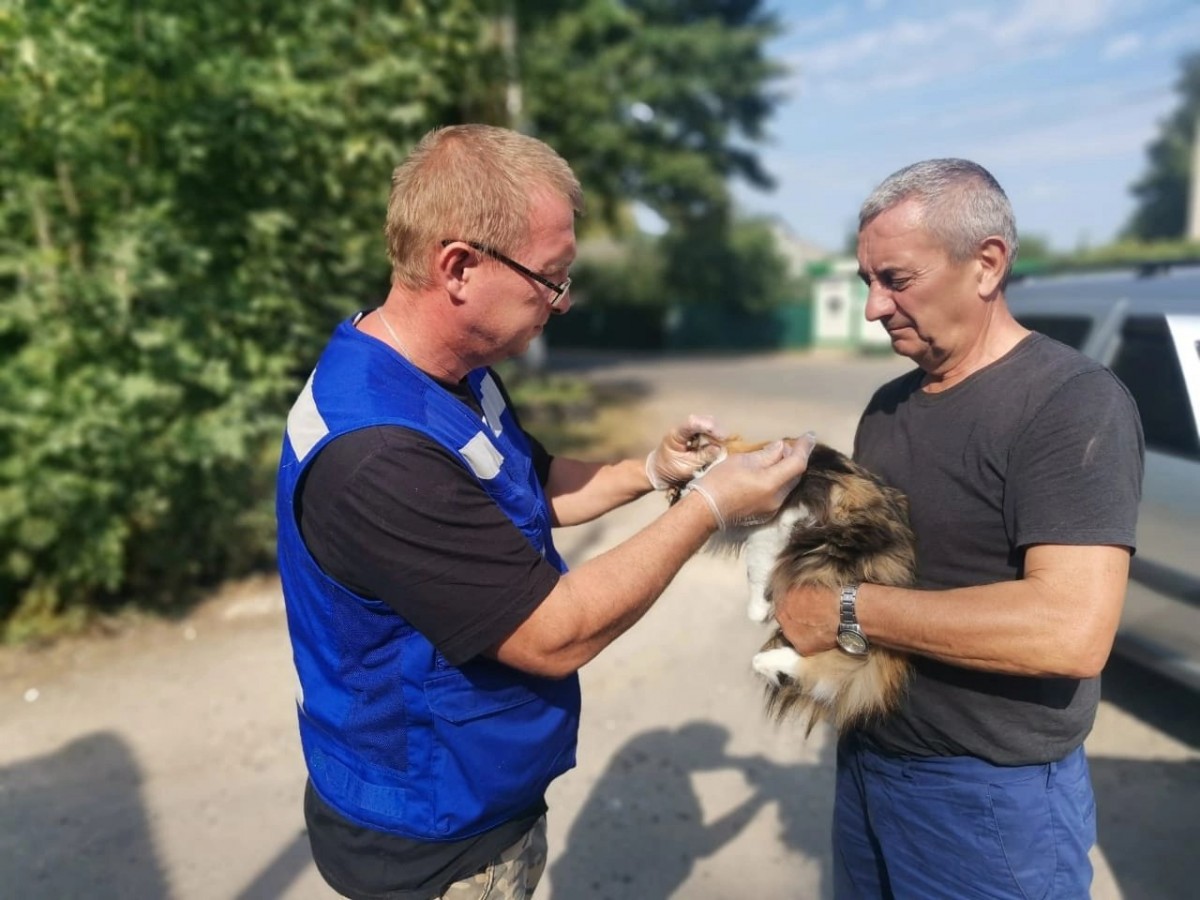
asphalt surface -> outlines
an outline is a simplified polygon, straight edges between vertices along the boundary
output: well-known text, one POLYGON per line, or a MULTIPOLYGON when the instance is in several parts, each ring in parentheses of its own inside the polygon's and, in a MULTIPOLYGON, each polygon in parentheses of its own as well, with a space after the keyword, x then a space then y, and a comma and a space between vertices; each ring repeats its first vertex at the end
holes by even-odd
MULTIPOLYGON (((102 639, 69 642, 46 651, 0 651, 0 898, 290 899, 331 897, 309 859, 300 806, 303 771, 294 724, 292 672, 277 581, 268 577, 224 591, 180 623, 140 623, 102 639)), ((735 560, 702 555, 690 562, 648 616, 582 672, 585 703, 578 767, 554 783, 549 794, 551 856, 540 900, 733 900, 737 898, 827 898, 833 743, 821 728, 806 740, 798 727, 767 722, 749 662, 766 629, 745 619, 743 576, 735 560)), ((1200 856, 1194 849, 1200 793, 1200 704, 1195 696, 1117 659, 1105 675, 1105 698, 1088 745, 1097 792, 1100 834, 1094 897, 1166 900, 1200 897, 1200 856)), ((784 354, 776 356, 625 360, 595 356, 555 360, 557 364, 641 399, 611 426, 642 447, 688 411, 712 413, 749 439, 816 430, 824 441, 848 450, 858 412, 873 387, 905 368, 892 358, 784 354)), ((660 498, 650 496, 593 524, 564 531, 555 537, 569 562, 577 564, 634 534, 662 509, 660 498)))

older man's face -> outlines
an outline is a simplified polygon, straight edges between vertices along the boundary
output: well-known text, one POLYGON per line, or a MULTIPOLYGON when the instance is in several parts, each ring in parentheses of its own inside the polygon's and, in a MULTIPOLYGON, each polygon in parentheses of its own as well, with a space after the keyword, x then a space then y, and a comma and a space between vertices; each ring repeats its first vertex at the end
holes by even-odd
POLYGON ((894 352, 911 359, 930 374, 944 372, 971 350, 973 341, 978 339, 985 310, 979 299, 979 267, 974 260, 956 264, 920 223, 918 203, 908 200, 877 216, 859 233, 858 271, 868 288, 866 319, 880 322, 888 332, 894 352))

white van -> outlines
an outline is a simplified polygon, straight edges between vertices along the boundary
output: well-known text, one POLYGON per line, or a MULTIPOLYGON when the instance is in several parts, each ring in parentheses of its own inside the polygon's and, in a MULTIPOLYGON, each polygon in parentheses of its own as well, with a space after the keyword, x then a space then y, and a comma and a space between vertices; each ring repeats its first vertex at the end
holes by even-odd
POLYGON ((1135 270, 1066 276, 1027 277, 1010 284, 1006 294, 1015 317, 1027 327, 1071 345, 1109 366, 1131 391, 1139 407, 1146 441, 1146 468, 1138 531, 1138 548, 1131 565, 1131 580, 1117 641, 1117 651, 1200 691, 1200 266, 1149 265, 1135 270))

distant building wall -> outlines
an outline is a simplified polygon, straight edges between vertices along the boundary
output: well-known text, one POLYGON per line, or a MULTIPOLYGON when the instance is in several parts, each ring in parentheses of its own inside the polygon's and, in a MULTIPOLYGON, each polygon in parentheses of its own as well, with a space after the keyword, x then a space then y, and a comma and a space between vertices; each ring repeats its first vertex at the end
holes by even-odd
POLYGON ((854 348, 869 350, 890 348, 890 341, 884 328, 877 322, 867 322, 865 315, 867 291, 857 273, 857 263, 854 259, 843 258, 814 264, 808 268, 813 287, 813 345, 819 347, 854 348))

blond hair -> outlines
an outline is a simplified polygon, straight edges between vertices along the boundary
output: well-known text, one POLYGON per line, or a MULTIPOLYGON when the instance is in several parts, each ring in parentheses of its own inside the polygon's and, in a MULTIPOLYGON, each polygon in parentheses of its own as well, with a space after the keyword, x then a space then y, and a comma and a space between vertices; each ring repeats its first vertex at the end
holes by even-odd
POLYGON ((569 166, 552 148, 537 139, 500 127, 472 124, 438 128, 425 135, 393 173, 385 230, 393 284, 415 289, 431 284, 430 261, 442 241, 450 239, 481 242, 505 254, 517 254, 528 241, 532 198, 541 191, 565 198, 577 213, 582 213, 582 188, 569 166))

